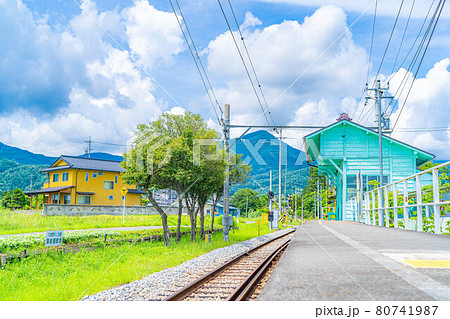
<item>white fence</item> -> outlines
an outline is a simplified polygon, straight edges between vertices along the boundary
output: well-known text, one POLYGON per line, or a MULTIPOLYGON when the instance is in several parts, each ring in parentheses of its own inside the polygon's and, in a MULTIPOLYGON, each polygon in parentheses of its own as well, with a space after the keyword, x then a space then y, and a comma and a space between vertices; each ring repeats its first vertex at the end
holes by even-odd
POLYGON ((446 226, 443 222, 450 219, 440 215, 449 210, 450 200, 450 176, 446 175, 445 171, 450 167, 450 161, 410 176, 406 178, 364 193, 362 197, 362 216, 357 217, 357 206, 356 199, 348 200, 351 204, 352 215, 355 219, 367 224, 398 228, 402 228, 420 231, 424 230, 438 234, 442 234, 442 227, 446 226), (390 213, 393 213, 393 219, 390 218, 390 213), (441 181, 439 181, 439 175, 441 172, 441 181), (432 220, 434 224, 430 224, 432 220))

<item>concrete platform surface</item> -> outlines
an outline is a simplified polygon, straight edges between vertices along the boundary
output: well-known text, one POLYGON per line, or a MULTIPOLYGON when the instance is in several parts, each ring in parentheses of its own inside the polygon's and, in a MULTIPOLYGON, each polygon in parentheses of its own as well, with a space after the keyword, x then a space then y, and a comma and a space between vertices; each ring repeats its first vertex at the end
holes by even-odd
POLYGON ((306 221, 295 233, 290 245, 280 259, 258 300, 298 300, 311 300, 315 301, 330 300, 374 300, 378 301, 395 300, 450 300, 450 236, 426 233, 360 224, 356 222, 330 221, 306 221))

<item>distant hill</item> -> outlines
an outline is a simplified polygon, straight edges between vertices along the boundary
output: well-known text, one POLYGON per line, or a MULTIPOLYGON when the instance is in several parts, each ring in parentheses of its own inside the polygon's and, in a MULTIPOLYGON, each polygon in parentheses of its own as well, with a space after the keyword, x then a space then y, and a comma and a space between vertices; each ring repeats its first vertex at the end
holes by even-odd
POLYGON ((6 145, 0 142, 0 158, 2 158, 17 162, 18 164, 39 165, 50 165, 57 157, 50 157, 40 154, 33 153, 19 148, 6 145))
MULTIPOLYGON (((252 167, 251 176, 245 185, 236 185, 232 187, 231 192, 234 193, 238 188, 247 187, 254 189, 261 193, 268 193, 270 182, 270 170, 272 170, 272 177, 273 191, 278 194, 279 156, 279 140, 267 131, 260 130, 244 135, 236 144, 235 152, 242 155, 244 162, 252 167), (255 145, 261 145, 256 156, 251 151, 256 152, 255 145)), ((306 162, 306 156, 303 152, 293 147, 282 141, 282 183, 283 193, 285 188, 288 193, 293 193, 295 188, 301 189, 306 186, 308 175, 309 167, 306 162)), ((233 144, 235 140, 230 143, 233 144)))

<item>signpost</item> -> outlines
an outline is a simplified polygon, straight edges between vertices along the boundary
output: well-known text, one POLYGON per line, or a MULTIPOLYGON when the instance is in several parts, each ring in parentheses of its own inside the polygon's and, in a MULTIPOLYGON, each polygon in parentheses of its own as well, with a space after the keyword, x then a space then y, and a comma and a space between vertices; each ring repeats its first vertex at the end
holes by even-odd
POLYGON ((46 233, 45 242, 45 246, 48 247, 53 246, 57 246, 62 245, 63 241, 63 231, 61 230, 57 230, 59 231, 47 231, 46 233))
POLYGON ((123 225, 125 222, 125 203, 126 195, 128 191, 126 187, 123 187, 121 190, 123 202, 123 225))

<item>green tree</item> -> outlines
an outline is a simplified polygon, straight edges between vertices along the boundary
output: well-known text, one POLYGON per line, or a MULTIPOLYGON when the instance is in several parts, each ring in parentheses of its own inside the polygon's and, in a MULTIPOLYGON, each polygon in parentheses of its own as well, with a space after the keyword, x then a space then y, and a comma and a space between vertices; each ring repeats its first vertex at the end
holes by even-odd
POLYGON ((246 211, 255 210, 256 210, 262 206, 261 203, 258 192, 255 191, 249 188, 244 188, 246 189, 241 189, 236 192, 231 198, 230 203, 234 206, 240 209, 242 213, 246 211))
POLYGON ((29 207, 30 199, 21 189, 17 188, 12 192, 10 191, 3 192, 1 195, 1 199, 0 204, 2 207, 14 209, 24 209, 29 207))

